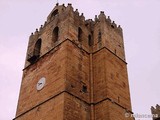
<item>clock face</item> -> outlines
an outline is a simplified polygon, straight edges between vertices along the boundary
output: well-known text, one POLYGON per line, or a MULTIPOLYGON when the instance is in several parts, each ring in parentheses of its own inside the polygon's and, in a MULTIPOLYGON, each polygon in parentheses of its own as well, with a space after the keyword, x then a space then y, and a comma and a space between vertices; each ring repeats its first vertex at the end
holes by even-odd
POLYGON ((47 80, 43 77, 38 81, 36 86, 37 90, 41 90, 44 86, 46 81, 47 80))

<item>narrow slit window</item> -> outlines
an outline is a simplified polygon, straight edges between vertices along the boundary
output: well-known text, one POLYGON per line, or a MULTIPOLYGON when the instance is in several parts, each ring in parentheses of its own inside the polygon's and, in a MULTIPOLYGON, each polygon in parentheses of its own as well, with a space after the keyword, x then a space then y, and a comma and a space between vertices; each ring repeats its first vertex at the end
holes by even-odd
POLYGON ((83 85, 82 87, 82 91, 83 93, 87 93, 87 86, 83 85))
POLYGON ((81 43, 82 39, 82 30, 79 26, 78 31, 78 41, 80 41, 81 43))
POLYGON ((92 46, 93 43, 92 42, 91 35, 89 35, 88 38, 88 45, 91 46, 92 46))
POLYGON ((117 50, 115 48, 115 54, 117 54, 117 50))

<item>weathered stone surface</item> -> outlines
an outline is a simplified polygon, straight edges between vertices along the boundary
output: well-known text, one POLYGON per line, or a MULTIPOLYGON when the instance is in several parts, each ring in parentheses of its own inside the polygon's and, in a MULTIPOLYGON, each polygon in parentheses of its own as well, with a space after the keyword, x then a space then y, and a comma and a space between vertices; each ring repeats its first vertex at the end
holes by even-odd
POLYGON ((64 94, 62 94, 46 102, 41 105, 36 107, 23 115, 19 116, 21 117, 16 118, 16 120, 64 120, 64 114, 63 116, 64 110, 64 94))
POLYGON ((100 50, 100 51, 93 54, 93 72, 94 78, 93 76, 94 86, 94 101, 97 102, 98 102, 104 99, 109 98, 118 103, 129 110, 131 110, 130 96, 129 92, 129 88, 127 72, 126 63, 121 60, 111 52, 104 48, 105 49, 100 50))

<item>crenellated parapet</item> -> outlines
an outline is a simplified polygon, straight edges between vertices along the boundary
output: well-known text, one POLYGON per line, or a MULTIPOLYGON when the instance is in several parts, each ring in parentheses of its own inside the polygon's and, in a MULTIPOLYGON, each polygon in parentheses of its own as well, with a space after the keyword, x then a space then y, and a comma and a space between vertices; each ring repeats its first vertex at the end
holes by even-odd
MULTIPOLYGON (((57 17, 59 17, 60 21, 61 16, 72 16, 77 20, 82 23, 92 24, 92 25, 101 22, 99 23, 104 22, 106 22, 108 26, 112 28, 119 33, 123 32, 122 31, 122 30, 121 26, 116 24, 114 20, 113 22, 110 18, 110 17, 109 15, 106 19, 106 16, 104 12, 105 11, 101 11, 99 15, 97 16, 96 14, 94 20, 90 19, 85 20, 84 14, 82 13, 80 14, 78 10, 79 9, 75 9, 75 12, 72 6, 72 4, 68 3, 68 4, 66 7, 65 4, 60 5, 57 3, 56 5, 49 15, 48 14, 47 21, 43 24, 45 25, 41 25, 39 29, 36 29, 35 33, 34 31, 34 35, 38 33, 39 34, 40 34, 45 26, 57 17), (89 23, 90 22, 92 23, 89 23)), ((64 19, 67 17, 63 18, 65 17, 62 18, 64 19)))
POLYGON ((95 16, 95 19, 94 20, 95 24, 100 22, 101 23, 106 23, 108 27, 112 28, 114 31, 120 33, 122 36, 122 29, 119 24, 117 27, 117 25, 114 20, 113 22, 110 18, 110 17, 109 15, 106 19, 106 16, 104 12, 105 11, 101 11, 99 15, 98 14, 98 18, 96 14, 95 16))
MULTIPOLYGON (((74 9, 70 3, 69 2, 67 6, 65 6, 65 4, 60 5, 57 3, 53 10, 51 12, 48 16, 47 19, 43 25, 42 25, 38 28, 30 35, 27 55, 30 56, 30 54, 34 51, 37 41, 40 40, 42 41, 41 49, 39 57, 40 56, 42 56, 49 51, 65 40, 68 39, 70 40, 78 46, 88 52, 94 52, 99 50, 100 49, 105 47, 117 56, 124 61, 125 61, 125 57, 123 43, 123 35, 121 26, 116 24, 115 22, 110 19, 110 16, 106 16, 104 12, 105 11, 100 11, 100 15, 95 15, 94 21, 93 19, 85 19, 85 18, 84 14, 79 12, 78 9, 74 9)), ((26 65, 30 64, 27 61, 26 65)))

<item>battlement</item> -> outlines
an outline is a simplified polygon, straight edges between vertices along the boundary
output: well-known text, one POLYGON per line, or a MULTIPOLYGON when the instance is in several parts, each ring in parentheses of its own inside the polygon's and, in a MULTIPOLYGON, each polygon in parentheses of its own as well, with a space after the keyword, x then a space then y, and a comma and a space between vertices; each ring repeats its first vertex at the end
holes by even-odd
POLYGON ((155 118, 153 115, 153 120, 157 120, 155 119, 160 118, 160 107, 157 103, 156 107, 153 107, 152 105, 151 109, 151 113, 155 115, 158 115, 158 117, 156 116, 155 118))
MULTIPOLYGON (((90 52, 95 52, 104 47, 111 51, 113 53, 122 60, 125 61, 125 57, 123 41, 123 35, 121 26, 116 24, 115 22, 111 20, 110 16, 106 16, 104 12, 105 11, 100 11, 99 15, 95 15, 95 19, 86 19, 84 15, 84 14, 79 12, 78 9, 74 9, 70 3, 69 2, 67 6, 65 6, 65 4, 60 5, 57 3, 56 5, 50 13, 47 18, 43 25, 42 25, 34 31, 36 32, 31 33, 29 40, 28 51, 27 53, 30 57, 30 53, 33 53, 37 40, 41 39, 42 42, 39 48, 40 50, 39 58, 55 47, 62 42, 67 39, 71 40, 74 43, 79 47, 84 49, 85 51, 90 52)), ((31 63, 26 62, 26 66, 27 66, 31 63)), ((30 61, 29 57, 28 58, 27 56, 27 61, 30 61)), ((32 55, 33 58, 36 55, 32 55)))
POLYGON ((41 25, 39 29, 35 29, 37 30, 33 33, 35 34, 32 33, 32 35, 40 34, 43 30, 44 27, 55 19, 59 17, 59 19, 63 18, 63 19, 67 18, 63 16, 71 17, 69 16, 71 16, 75 18, 75 19, 81 23, 87 24, 91 24, 94 25, 98 23, 104 22, 111 28, 115 31, 121 34, 122 36, 122 30, 121 26, 116 24, 114 20, 113 22, 108 15, 107 19, 106 16, 104 12, 105 11, 100 11, 100 14, 99 15, 95 15, 95 16, 94 20, 90 19, 87 19, 86 21, 84 14, 82 13, 80 14, 78 10, 78 9, 73 10, 75 9, 71 6, 73 5, 69 3, 68 4, 66 7, 65 4, 60 5, 57 3, 56 5, 49 15, 48 14, 47 21, 45 21, 44 25, 41 25), (61 17, 62 16, 64 17, 61 17))

